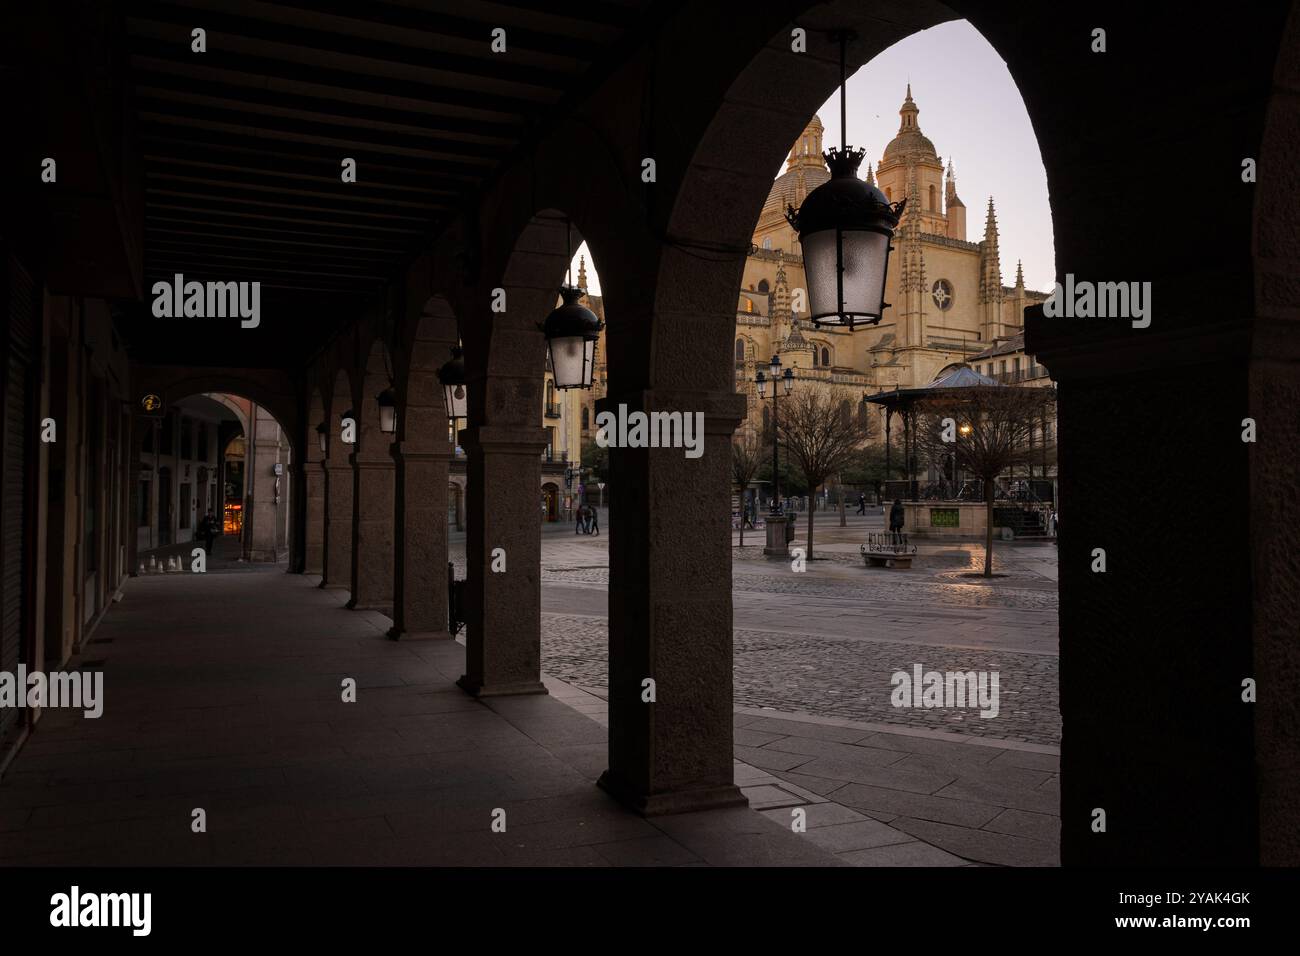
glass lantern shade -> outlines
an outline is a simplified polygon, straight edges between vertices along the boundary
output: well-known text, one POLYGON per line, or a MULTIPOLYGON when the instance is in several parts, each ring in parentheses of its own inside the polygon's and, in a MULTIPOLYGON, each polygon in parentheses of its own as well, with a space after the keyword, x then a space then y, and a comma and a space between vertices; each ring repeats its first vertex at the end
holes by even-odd
POLYGON ((767 378, 764 372, 760 370, 756 376, 757 393, 760 398, 766 397, 766 390, 767 378))
POLYGON ((379 423, 381 432, 388 434, 395 433, 397 426, 397 411, 394 393, 391 389, 386 389, 377 396, 377 401, 379 408, 379 423))
POLYGON ((784 373, 783 378, 785 395, 791 394, 793 385, 793 369, 787 368, 784 373))
POLYGON ((564 286, 560 291, 564 303, 549 315, 541 328, 547 341, 554 380, 556 389, 588 388, 592 386, 595 346, 603 324, 593 312, 578 303, 585 291, 579 288, 564 286))
POLYGON ((809 194, 798 211, 789 206, 787 218, 799 234, 808 289, 810 317, 815 326, 849 327, 879 323, 885 307, 884 296, 891 239, 906 201, 890 205, 882 192, 856 175, 864 153, 860 150, 833 150, 824 155, 832 171, 832 178, 809 194))
POLYGON ((325 423, 321 422, 316 428, 318 439, 320 452, 324 455, 328 453, 328 429, 325 423))

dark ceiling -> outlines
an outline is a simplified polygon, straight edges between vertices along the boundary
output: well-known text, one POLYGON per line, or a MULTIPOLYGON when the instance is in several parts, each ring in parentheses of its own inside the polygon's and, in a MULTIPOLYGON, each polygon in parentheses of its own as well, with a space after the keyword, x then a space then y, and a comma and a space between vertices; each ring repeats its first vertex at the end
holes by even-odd
POLYGON ((223 365, 300 364, 412 258, 443 221, 479 190, 516 148, 636 43, 650 0, 554 2, 350 2, 346 0, 195 0, 188 2, 129 2, 125 26, 144 179, 146 301, 120 321, 134 355, 141 360, 223 365), (150 287, 179 271, 189 280, 262 282, 261 325, 254 330, 223 323, 197 342, 193 327, 152 319, 150 287), (357 161, 357 182, 344 184, 340 175, 344 156, 357 161), (505 29, 508 54, 491 52, 492 30, 505 29), (206 30, 206 53, 191 52, 191 30, 206 30))

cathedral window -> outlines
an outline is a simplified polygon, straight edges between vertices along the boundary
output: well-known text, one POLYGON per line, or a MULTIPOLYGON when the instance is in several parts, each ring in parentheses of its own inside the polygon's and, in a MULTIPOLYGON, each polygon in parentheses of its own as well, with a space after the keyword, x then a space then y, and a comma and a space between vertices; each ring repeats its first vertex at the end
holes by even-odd
POLYGON ((743 299, 744 303, 744 311, 751 314, 754 310, 753 300, 747 297, 743 299))
POLYGON ((736 361, 741 362, 745 360, 745 349, 743 339, 737 339, 735 346, 735 357, 736 361))
POLYGON ((822 366, 830 367, 830 357, 828 348, 823 347, 821 350, 821 362, 822 366))
POLYGON ((758 284, 758 291, 761 293, 767 293, 769 290, 769 285, 766 279, 761 279, 758 284))
POLYGON ((762 246, 764 250, 771 251, 773 247, 772 244, 772 239, 769 237, 764 238, 762 246))
POLYGON ((929 185, 929 208, 932 212, 937 210, 936 193, 936 187, 933 185, 929 185))

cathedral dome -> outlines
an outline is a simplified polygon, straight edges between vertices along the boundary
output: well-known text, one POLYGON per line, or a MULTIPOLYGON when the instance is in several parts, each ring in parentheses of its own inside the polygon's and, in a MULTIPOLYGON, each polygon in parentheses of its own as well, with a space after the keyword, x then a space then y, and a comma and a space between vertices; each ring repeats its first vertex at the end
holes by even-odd
POLYGON ((786 171, 776 178, 764 206, 762 218, 783 218, 787 206, 799 207, 808 194, 830 179, 830 172, 825 166, 822 153, 822 139, 824 128, 818 116, 814 115, 788 154, 786 171))

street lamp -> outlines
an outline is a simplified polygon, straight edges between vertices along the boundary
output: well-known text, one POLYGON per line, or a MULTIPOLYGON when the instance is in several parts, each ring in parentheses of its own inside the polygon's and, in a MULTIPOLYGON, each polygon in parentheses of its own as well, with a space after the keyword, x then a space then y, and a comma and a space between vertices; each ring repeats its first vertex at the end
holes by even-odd
POLYGON ((840 42, 841 147, 823 154, 832 177, 808 195, 798 210, 788 205, 786 218, 798 233, 807 280, 810 317, 815 326, 847 327, 852 332, 856 324, 878 324, 885 307, 884 294, 891 240, 907 200, 891 205, 880 190, 858 177, 857 172, 866 150, 846 146, 845 45, 850 34, 841 30, 834 35, 840 42))
MULTIPOLYGON (((783 382, 785 395, 790 395, 793 387, 793 368, 786 368, 783 374, 779 355, 774 354, 771 359, 768 368, 772 385, 773 413, 773 495, 771 506, 771 515, 775 517, 782 515, 779 486, 779 396, 782 390, 776 383, 783 382)), ((755 378, 759 399, 765 398, 768 377, 761 368, 755 378)))
POLYGON ((465 367, 462 348, 456 346, 451 349, 452 358, 439 369, 436 374, 443 388, 448 418, 453 420, 467 416, 467 392, 465 376, 465 367))
POLYGON ((328 429, 324 421, 323 421, 316 426, 316 431, 318 435, 319 447, 322 455, 328 454, 328 429))
POLYGON ((591 388, 594 365, 594 352, 603 324, 595 314, 577 302, 587 291, 567 282, 572 260, 571 223, 566 218, 566 247, 568 251, 566 270, 566 281, 559 290, 564 303, 550 313, 540 328, 547 342, 552 373, 556 389, 591 388))
POLYGON ((550 314, 541 328, 546 339, 556 389, 592 388, 595 348, 603 324, 595 314, 577 301, 586 293, 583 289, 565 285, 559 290, 564 302, 550 314))
POLYGON ((397 410, 394 392, 391 388, 387 388, 376 397, 379 408, 379 423, 381 432, 388 434, 395 433, 397 426, 397 410))

